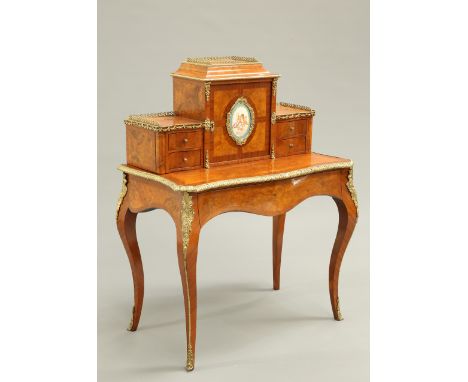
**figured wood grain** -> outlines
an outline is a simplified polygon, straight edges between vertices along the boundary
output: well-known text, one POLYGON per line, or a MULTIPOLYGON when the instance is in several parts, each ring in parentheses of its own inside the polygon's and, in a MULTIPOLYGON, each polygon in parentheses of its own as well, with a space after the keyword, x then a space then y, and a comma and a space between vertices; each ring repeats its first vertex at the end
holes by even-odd
POLYGON ((249 79, 268 79, 277 77, 280 75, 269 72, 260 62, 242 63, 234 63, 226 64, 213 62, 211 65, 203 65, 187 62, 183 62, 177 70, 171 75, 175 78, 191 78, 203 81, 219 81, 234 80, 238 79, 242 80, 249 79))
POLYGON ((218 85, 216 86, 212 86, 211 91, 212 95, 211 98, 212 117, 215 126, 214 130, 210 135, 211 145, 212 149, 210 153, 211 163, 230 161, 238 159, 239 150, 239 146, 231 139, 225 127, 226 123, 226 116, 236 99, 241 96, 241 85, 232 86, 224 85, 218 85))
POLYGON ((154 132, 131 125, 126 126, 126 148, 127 164, 150 171, 157 172, 158 168, 156 166, 156 140, 154 132))
POLYGON ((205 87, 203 82, 182 78, 173 77, 173 109, 176 114, 203 122, 206 117, 205 112, 206 97, 205 96, 205 87))
POLYGON ((306 153, 308 154, 296 155, 291 157, 279 158, 273 160, 267 159, 246 163, 232 164, 227 166, 213 167, 209 169, 198 169, 182 172, 184 173, 169 173, 164 175, 165 178, 181 185, 198 185, 217 181, 248 177, 264 176, 268 176, 300 169, 328 164, 341 163, 347 163, 349 160, 341 158, 314 153, 306 153))

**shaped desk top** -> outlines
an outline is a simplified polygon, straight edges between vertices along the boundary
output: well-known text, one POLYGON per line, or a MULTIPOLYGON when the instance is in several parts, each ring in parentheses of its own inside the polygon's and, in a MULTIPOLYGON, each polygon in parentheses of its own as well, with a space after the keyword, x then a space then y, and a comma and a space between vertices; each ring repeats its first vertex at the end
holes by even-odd
POLYGON ((351 160, 315 153, 280 158, 273 160, 268 159, 225 166, 216 167, 209 169, 197 169, 160 175, 141 170, 137 168, 124 165, 119 166, 119 170, 131 175, 137 176, 163 184, 175 191, 183 191, 197 193, 215 189, 266 182, 277 180, 294 178, 314 173, 347 168, 352 169, 353 164, 351 160))

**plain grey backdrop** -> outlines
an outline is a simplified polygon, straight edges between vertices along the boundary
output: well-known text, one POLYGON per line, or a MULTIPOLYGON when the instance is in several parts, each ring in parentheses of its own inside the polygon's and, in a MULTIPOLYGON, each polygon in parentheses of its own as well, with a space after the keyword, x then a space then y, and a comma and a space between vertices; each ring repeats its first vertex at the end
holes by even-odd
POLYGON ((367 381, 369 377, 369 7, 368 0, 254 1, 211 1, 99 0, 98 5, 98 349, 98 381, 254 381, 367 381), (328 263, 337 228, 338 214, 332 198, 316 197, 305 201, 287 214, 283 252, 281 291, 272 291, 271 237, 272 219, 248 214, 232 213, 219 216, 205 226, 200 236, 198 266, 198 320, 196 369, 188 375, 185 371, 185 331, 182 289, 177 262, 175 231, 172 220, 162 210, 138 215, 137 228, 145 271, 145 298, 139 330, 134 333, 126 332, 132 306, 133 289, 129 264, 115 226, 115 206, 121 187, 121 175, 115 168, 125 161, 125 131, 123 120, 129 114, 172 110, 172 81, 170 75, 187 56, 252 55, 264 63, 266 68, 282 75, 278 83, 278 100, 311 106, 316 110, 312 143, 314 151, 353 159, 355 163, 355 180, 360 206, 360 217, 341 267, 340 298, 344 322, 334 322, 328 295, 328 263))

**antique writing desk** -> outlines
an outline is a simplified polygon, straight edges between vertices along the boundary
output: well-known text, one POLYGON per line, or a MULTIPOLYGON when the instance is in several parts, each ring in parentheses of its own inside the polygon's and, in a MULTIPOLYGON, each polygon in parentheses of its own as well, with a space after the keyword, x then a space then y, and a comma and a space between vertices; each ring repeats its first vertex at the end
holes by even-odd
POLYGON ((194 370, 197 305, 196 270, 200 229, 210 220, 219 214, 231 211, 240 211, 273 217, 273 289, 279 289, 282 243, 286 212, 307 198, 318 195, 327 195, 333 198, 339 210, 338 230, 330 259, 329 274, 330 299, 335 320, 341 320, 338 292, 338 280, 341 261, 357 220, 358 208, 356 193, 353 184, 353 163, 349 160, 315 153, 311 151, 312 121, 315 112, 307 107, 284 103, 276 104, 277 75, 267 72, 258 61, 252 58, 231 56, 187 59, 174 74, 174 111, 170 112, 131 116, 126 120, 127 136, 127 164, 119 167, 123 174, 123 187, 117 206, 117 227, 131 265, 134 285, 134 306, 129 331, 136 331, 139 321, 143 302, 144 286, 143 268, 135 228, 137 213, 163 208, 173 219, 177 233, 177 252, 185 305, 187 348, 186 370, 194 370))

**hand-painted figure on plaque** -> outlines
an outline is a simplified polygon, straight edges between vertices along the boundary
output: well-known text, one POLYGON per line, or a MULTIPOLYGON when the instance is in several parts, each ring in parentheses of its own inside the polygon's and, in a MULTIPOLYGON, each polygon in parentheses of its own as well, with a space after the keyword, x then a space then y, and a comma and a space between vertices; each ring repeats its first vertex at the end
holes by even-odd
POLYGON ((243 145, 246 141, 252 132, 254 127, 254 112, 252 108, 244 97, 240 97, 235 102, 227 116, 227 129, 229 134, 234 141, 239 145, 243 145))
POLYGON ((244 135, 245 132, 249 125, 248 118, 247 120, 246 114, 245 114, 237 109, 236 112, 235 121, 233 124, 233 129, 236 135, 240 136, 244 135))

